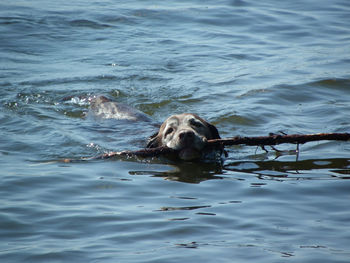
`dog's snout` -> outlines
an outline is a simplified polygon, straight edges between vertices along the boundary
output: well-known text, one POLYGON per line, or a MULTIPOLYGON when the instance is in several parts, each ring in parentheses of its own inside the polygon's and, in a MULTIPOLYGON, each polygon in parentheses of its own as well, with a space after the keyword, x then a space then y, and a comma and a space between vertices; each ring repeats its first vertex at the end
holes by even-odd
POLYGON ((179 136, 180 140, 189 140, 193 139, 195 135, 193 131, 187 130, 188 131, 183 131, 179 133, 179 136))

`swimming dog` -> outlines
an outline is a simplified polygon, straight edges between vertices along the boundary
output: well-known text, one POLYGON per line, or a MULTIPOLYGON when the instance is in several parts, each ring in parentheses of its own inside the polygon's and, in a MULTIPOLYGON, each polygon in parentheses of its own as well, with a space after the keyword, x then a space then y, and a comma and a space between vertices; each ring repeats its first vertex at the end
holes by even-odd
MULTIPOLYGON (((149 138, 146 148, 154 148, 164 146, 177 150, 179 158, 186 161, 205 158, 209 153, 215 152, 224 153, 223 148, 215 149, 206 149, 207 141, 211 139, 220 139, 219 133, 216 127, 197 115, 192 113, 182 113, 184 114, 173 115, 167 118, 161 125, 158 131, 149 138)), ((103 96, 98 96, 91 102, 90 111, 92 111, 95 116, 105 118, 122 119, 132 121, 151 121, 151 118, 147 115, 129 106, 115 102, 103 96)))
POLYGON ((147 147, 150 148, 165 146, 179 151, 179 158, 183 160, 191 160, 201 158, 204 152, 206 152, 205 148, 208 140, 213 139, 220 139, 219 133, 216 127, 195 114, 189 113, 185 113, 177 115, 173 115, 166 119, 161 126, 158 132, 150 138, 147 147))

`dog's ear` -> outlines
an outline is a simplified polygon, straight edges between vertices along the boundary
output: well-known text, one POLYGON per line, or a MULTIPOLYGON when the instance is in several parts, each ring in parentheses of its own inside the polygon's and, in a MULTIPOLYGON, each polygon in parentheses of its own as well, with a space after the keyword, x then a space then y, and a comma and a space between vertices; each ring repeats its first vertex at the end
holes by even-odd
POLYGON ((209 123, 207 123, 207 125, 209 129, 212 136, 211 140, 212 139, 221 139, 221 138, 217 129, 215 126, 209 123))
POLYGON ((158 132, 154 134, 149 137, 147 143, 146 148, 156 148, 161 146, 160 141, 160 139, 158 135, 158 132))

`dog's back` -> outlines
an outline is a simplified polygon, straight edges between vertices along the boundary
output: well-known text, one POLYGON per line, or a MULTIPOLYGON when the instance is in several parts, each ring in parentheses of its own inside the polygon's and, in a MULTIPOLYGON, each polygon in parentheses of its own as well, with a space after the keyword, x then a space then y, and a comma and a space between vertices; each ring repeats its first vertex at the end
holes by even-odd
POLYGON ((91 101, 90 110, 90 114, 98 118, 105 119, 130 120, 128 121, 141 121, 152 122, 152 120, 149 116, 142 112, 127 105, 120 103, 112 101, 104 96, 98 96, 91 101))

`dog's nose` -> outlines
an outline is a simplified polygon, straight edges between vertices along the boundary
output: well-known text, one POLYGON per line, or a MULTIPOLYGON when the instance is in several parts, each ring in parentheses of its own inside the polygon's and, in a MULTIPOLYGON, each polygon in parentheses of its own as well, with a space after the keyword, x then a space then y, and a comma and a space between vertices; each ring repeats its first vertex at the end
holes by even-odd
POLYGON ((193 133, 195 132, 188 130, 190 131, 183 131, 179 133, 179 136, 180 140, 184 141, 193 139, 195 134, 193 133))

